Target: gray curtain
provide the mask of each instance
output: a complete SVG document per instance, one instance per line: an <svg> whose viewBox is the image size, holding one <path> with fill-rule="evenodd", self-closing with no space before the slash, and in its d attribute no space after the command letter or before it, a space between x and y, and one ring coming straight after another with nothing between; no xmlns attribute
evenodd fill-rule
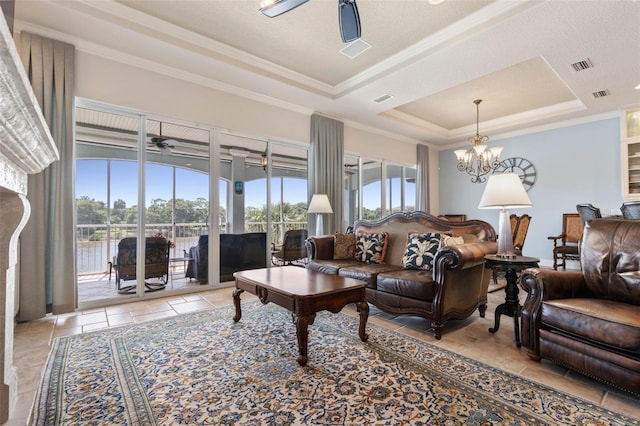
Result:
<svg viewBox="0 0 640 426"><path fill-rule="evenodd" d="M417 209L429 213L429 147L425 145L417 144L417 165L416 194L418 202L417 205Z"/></svg>
<svg viewBox="0 0 640 426"><path fill-rule="evenodd" d="M22 31L18 45L21 58L31 82L37 100L41 108L60 155L60 161L53 163L41 173L28 176L28 200L31 205L31 216L20 238L19 320L24 321L44 317L48 311L57 314L74 311L76 305L75 282L76 277L75 246L74 178L75 162L73 133L74 117L74 73L75 51L74 46L28 33Z"/></svg>
<svg viewBox="0 0 640 426"><path fill-rule="evenodd" d="M327 194L334 214L322 214L324 234L332 234L343 230L343 184L344 168L343 164L344 150L344 124L336 120L316 114L311 115L310 135L311 153L309 171L309 202L313 194ZM316 215L310 213L309 224L315 224L309 227L310 236L315 234Z"/></svg>

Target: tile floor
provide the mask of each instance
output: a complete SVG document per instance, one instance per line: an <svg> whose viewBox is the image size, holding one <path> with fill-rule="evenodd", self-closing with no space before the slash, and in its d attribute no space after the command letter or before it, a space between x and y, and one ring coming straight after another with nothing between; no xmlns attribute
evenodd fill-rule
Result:
<svg viewBox="0 0 640 426"><path fill-rule="evenodd" d="M395 317L384 313L372 307L369 323L385 327L423 340L480 361L520 375L636 418L640 419L640 401L632 397L546 361L539 363L528 360L525 348L519 349L514 344L512 319L503 315L499 332L494 334L488 333L488 328L493 326L493 312L496 306L504 301L504 291L489 293L489 304L486 318L480 318L477 313L467 320L450 322L446 325L442 339L438 342L431 333L424 332L429 322L418 317ZM198 310L232 304L232 287L193 294L180 295L86 310L64 315L51 316L35 321L18 324L15 329L14 354L14 363L17 369L19 398L15 409L7 425L27 425L29 413L52 340L57 337L83 333L99 329L146 321ZM255 300L254 296L243 293L242 301ZM348 307L343 311L352 315L357 315L354 308Z"/></svg>

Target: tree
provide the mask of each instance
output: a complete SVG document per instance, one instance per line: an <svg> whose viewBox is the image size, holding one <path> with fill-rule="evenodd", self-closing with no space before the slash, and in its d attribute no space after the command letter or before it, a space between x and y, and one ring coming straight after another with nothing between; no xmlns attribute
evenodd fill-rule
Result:
<svg viewBox="0 0 640 426"><path fill-rule="evenodd" d="M101 224L106 223L107 210L104 202L95 200L87 196L82 196L76 200L76 206L77 224Z"/></svg>

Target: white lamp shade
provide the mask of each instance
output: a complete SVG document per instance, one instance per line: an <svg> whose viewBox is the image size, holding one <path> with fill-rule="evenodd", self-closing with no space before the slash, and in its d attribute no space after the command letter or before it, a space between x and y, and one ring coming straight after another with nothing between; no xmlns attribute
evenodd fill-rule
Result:
<svg viewBox="0 0 640 426"><path fill-rule="evenodd" d="M308 207L307 213L333 213L333 211L327 195L325 194L314 194Z"/></svg>
<svg viewBox="0 0 640 426"><path fill-rule="evenodd" d="M486 209L494 209L517 208L531 207L532 204L522 183L519 177L516 173L503 173L490 176L479 204L479 208Z"/></svg>

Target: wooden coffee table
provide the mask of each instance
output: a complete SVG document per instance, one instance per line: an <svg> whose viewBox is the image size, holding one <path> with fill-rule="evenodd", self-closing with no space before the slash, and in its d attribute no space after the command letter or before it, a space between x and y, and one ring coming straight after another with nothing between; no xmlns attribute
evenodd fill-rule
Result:
<svg viewBox="0 0 640 426"><path fill-rule="evenodd" d="M241 318L240 294L244 291L256 295L263 304L272 302L292 312L296 329L299 353L298 362L302 367L307 364L307 358L308 326L314 323L316 313L323 310L338 313L347 303L355 303L360 316L359 331L359 336L362 341L367 341L368 335L365 330L369 312L369 307L366 301L365 291L366 283L359 280L337 276L309 270L295 266L278 267L241 271L233 273L236 281L233 297L235 308L234 322L238 322Z"/></svg>

